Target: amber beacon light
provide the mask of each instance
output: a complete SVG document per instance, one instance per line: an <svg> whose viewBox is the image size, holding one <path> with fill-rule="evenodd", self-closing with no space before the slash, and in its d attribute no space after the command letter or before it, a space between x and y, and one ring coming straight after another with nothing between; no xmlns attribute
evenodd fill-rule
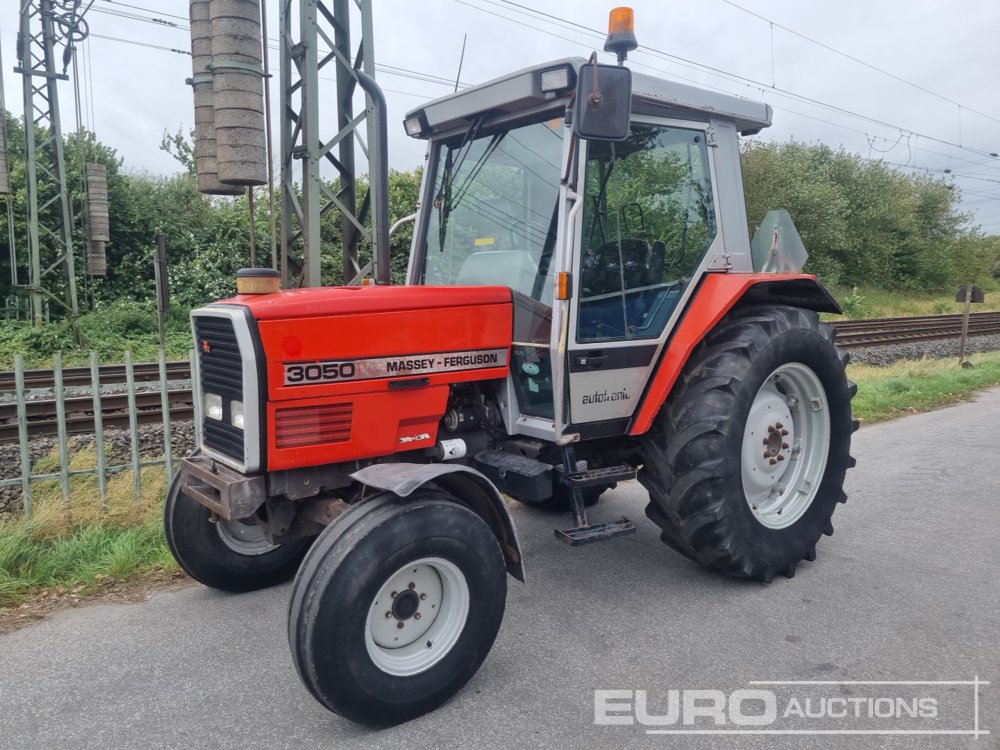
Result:
<svg viewBox="0 0 1000 750"><path fill-rule="evenodd" d="M637 48L638 44L634 31L634 13L632 8L623 6L611 9L609 19L609 31L604 50L608 52L615 52L618 58L619 65L623 64L627 57L627 53Z"/></svg>

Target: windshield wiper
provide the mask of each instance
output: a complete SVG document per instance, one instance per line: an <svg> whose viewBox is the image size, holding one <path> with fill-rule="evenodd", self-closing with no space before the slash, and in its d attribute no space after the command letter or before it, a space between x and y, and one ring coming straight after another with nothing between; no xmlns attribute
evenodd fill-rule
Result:
<svg viewBox="0 0 1000 750"><path fill-rule="evenodd" d="M452 189L454 174L458 172L471 148L472 143L485 120L484 113L470 123L457 147L448 147L440 190L435 197L434 205L438 210L439 240L439 250L443 252L446 232L446 223L452 208ZM457 160L454 154L458 154Z"/></svg>

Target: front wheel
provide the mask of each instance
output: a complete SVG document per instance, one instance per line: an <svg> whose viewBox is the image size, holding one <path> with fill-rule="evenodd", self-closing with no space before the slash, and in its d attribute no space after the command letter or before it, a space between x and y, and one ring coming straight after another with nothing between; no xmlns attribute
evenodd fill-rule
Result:
<svg viewBox="0 0 1000 750"><path fill-rule="evenodd" d="M644 466L638 477L651 494L646 514L662 528L662 541L709 568L730 575L768 582L777 574L792 576L801 560L814 560L819 537L833 533L831 517L838 503L847 500L843 488L846 470L855 464L850 454L851 435L858 424L851 419L851 399L856 389L845 375L846 354L835 347L833 329L819 323L817 314L789 307L764 306L740 309L722 321L693 354L653 429L643 439Z"/></svg>
<svg viewBox="0 0 1000 750"><path fill-rule="evenodd" d="M308 554L295 581L289 611L289 640L295 666L308 690L327 708L356 722L372 725L396 724L435 709L453 695L474 675L490 650L502 620L506 596L506 571L500 546L486 522L447 493L421 489L405 501L387 492L357 506L326 528Z"/></svg>
<svg viewBox="0 0 1000 750"><path fill-rule="evenodd" d="M274 585L286 580L294 574L311 540L302 539L283 544L272 544L266 538L261 527L252 522L218 520L212 523L210 510L198 503L181 490L179 473L171 481L164 507L164 529L168 546L179 564L190 576L209 587L232 592L246 592Z"/></svg>

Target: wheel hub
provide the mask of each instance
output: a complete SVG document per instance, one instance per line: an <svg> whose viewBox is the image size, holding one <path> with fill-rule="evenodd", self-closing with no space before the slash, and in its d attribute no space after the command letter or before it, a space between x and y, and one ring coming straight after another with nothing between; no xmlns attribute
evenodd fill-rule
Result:
<svg viewBox="0 0 1000 750"><path fill-rule="evenodd" d="M407 620L416 614L420 603L420 596L413 590L408 589L395 597L390 611L393 617L398 620Z"/></svg>

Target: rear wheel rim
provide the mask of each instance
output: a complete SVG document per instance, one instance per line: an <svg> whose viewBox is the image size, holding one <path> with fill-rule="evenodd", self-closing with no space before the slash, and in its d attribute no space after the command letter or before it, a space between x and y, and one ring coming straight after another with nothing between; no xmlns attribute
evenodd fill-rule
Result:
<svg viewBox="0 0 1000 750"><path fill-rule="evenodd" d="M452 651L465 626L470 608L470 592L465 576L455 564L440 557L425 557L414 561L396 571L379 589L369 610L365 632L366 649L375 666L387 674L403 677L415 675L430 669Z"/></svg>
<svg viewBox="0 0 1000 750"><path fill-rule="evenodd" d="M825 389L820 379L812 369L798 362L790 362L777 367L763 382L752 403L745 427L741 455L741 473L744 492L748 504L758 522L770 529L782 529L792 525L804 515L816 498L825 470L830 447L830 411Z"/></svg>

